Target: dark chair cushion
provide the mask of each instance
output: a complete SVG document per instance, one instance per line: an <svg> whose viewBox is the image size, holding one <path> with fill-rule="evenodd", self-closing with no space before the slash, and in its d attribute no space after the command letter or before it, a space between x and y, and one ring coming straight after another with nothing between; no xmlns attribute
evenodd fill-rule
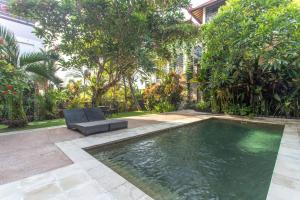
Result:
<svg viewBox="0 0 300 200"><path fill-rule="evenodd" d="M105 120L104 114L100 108L84 108L84 112L89 122L90 121L96 121Z"/></svg>
<svg viewBox="0 0 300 200"><path fill-rule="evenodd" d="M83 109L72 109L70 110L63 110L63 113L65 118L66 124L68 128L74 128L73 125L73 124L77 123L88 122L88 120Z"/></svg>
<svg viewBox="0 0 300 200"><path fill-rule="evenodd" d="M74 124L74 128L75 128L81 132L82 134L86 136L98 133L105 132L109 131L109 124L104 120L100 121L97 121L81 123Z"/></svg>
<svg viewBox="0 0 300 200"><path fill-rule="evenodd" d="M106 120L109 124L109 129L110 131L122 129L128 128L128 121L124 120L114 119L110 120Z"/></svg>
<svg viewBox="0 0 300 200"><path fill-rule="evenodd" d="M66 122L68 128L76 129L81 132L85 136L98 133L109 131L120 129L129 127L128 126L128 122L124 120L113 119L109 120L105 120L104 114L100 108L86 108L82 109L63 110Z"/></svg>

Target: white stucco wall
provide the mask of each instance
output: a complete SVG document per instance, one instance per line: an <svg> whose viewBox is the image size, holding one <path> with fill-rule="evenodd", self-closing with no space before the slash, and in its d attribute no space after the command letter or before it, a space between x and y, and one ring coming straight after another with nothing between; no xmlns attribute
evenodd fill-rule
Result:
<svg viewBox="0 0 300 200"><path fill-rule="evenodd" d="M0 24L5 27L9 30L14 33L17 40L20 46L21 53L27 53L40 51L41 47L43 50L43 43L41 39L37 38L33 32L34 31L34 27L27 25L11 20L5 19L0 16Z"/></svg>

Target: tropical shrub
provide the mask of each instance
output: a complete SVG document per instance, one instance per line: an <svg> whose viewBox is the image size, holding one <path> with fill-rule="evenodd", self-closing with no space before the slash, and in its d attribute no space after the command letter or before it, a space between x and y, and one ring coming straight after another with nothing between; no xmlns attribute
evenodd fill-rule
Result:
<svg viewBox="0 0 300 200"><path fill-rule="evenodd" d="M252 113L251 112L251 107L247 107L246 105L231 105L227 107L223 111L225 114L234 115L248 116L254 114Z"/></svg>
<svg viewBox="0 0 300 200"><path fill-rule="evenodd" d="M158 104L154 105L154 110L157 112L163 113L164 112L170 112L175 110L176 108L174 105L168 102L159 102Z"/></svg>
<svg viewBox="0 0 300 200"><path fill-rule="evenodd" d="M85 107L83 99L79 97L75 97L73 98L72 99L72 100L68 102L67 108L70 109L79 108L83 108Z"/></svg>
<svg viewBox="0 0 300 200"><path fill-rule="evenodd" d="M164 110L169 111L174 110L177 108L180 103L182 99L182 94L183 88L180 83L179 80L180 76L175 73L172 72L165 77L161 84L154 84L145 89L143 97L144 101L145 107L148 110Z"/></svg>
<svg viewBox="0 0 300 200"><path fill-rule="evenodd" d="M68 99L66 103L67 103L67 107L68 109L77 108L82 108L85 106L85 102L87 101L86 97L84 93L85 88L83 87L82 82L81 80L75 81L71 80L67 85L67 93L69 98Z"/></svg>
<svg viewBox="0 0 300 200"><path fill-rule="evenodd" d="M210 110L210 106L209 102L207 102L202 100L198 102L195 107L196 107L196 110L205 112L209 112Z"/></svg>
<svg viewBox="0 0 300 200"><path fill-rule="evenodd" d="M13 33L4 27L0 25L0 57L1 61L0 72L0 88L2 96L1 98L4 102L4 110L6 111L4 115L5 123L10 127L18 126L22 126L26 125L28 121L24 108L24 92L27 87L28 89L29 83L30 75L33 74L39 77L43 77L46 81L50 80L54 83L58 83L61 81L55 76L54 65L54 61L58 58L53 54L49 54L44 52L32 53L25 53L21 54L19 45Z"/></svg>
<svg viewBox="0 0 300 200"><path fill-rule="evenodd" d="M39 37L43 38L46 45L51 47L60 42L58 50L67 57L66 64L71 67L80 68L84 66L95 73L95 78L94 87L91 87L92 92L92 104L96 106L101 104L102 96L111 88L124 78L127 79L130 90L135 106L139 109L132 85L132 80L137 72L145 72L149 68L154 66L153 62L158 54L169 58L170 52L167 46L176 40L182 40L190 35L198 29L190 23L184 23L184 18L183 9L189 5L190 0L158 1L132 1L94 0L74 1L64 0L60 1L48 0L32 0L28 1L13 0L10 7L12 11L21 16L27 17L37 22L40 26L35 26L35 31Z"/></svg>
<svg viewBox="0 0 300 200"><path fill-rule="evenodd" d="M2 108L4 112L2 118L4 119L3 123L6 124L10 127L15 127L22 126L27 124L27 120L23 105L23 92L26 87L26 80L25 76L22 71L16 70L12 65L7 63L6 61L2 60L0 63L0 99L3 104Z"/></svg>
<svg viewBox="0 0 300 200"><path fill-rule="evenodd" d="M58 97L56 96L57 92L54 90L50 90L43 94L37 95L36 96L38 103L38 119L41 120L45 120L54 119L58 117Z"/></svg>
<svg viewBox="0 0 300 200"><path fill-rule="evenodd" d="M176 107L179 105L182 99L182 94L183 88L181 84L180 83L180 75L179 75L174 72L172 72L168 74L163 81L162 85L162 89L164 96L165 100Z"/></svg>
<svg viewBox="0 0 300 200"><path fill-rule="evenodd" d="M269 1L261 0L229 0L214 19L202 27L202 32L201 37L204 49L203 56L201 62L201 72L200 79L202 83L202 88L206 101L210 101L212 110L216 112L227 112L241 114L271 115L300 116L300 13L300 8L294 1L288 0L273 0Z"/></svg>
<svg viewBox="0 0 300 200"><path fill-rule="evenodd" d="M160 85L158 84L152 84L144 90L143 98L144 100L145 108L148 110L153 110L156 103L157 104L159 102L162 97L161 98L160 89Z"/></svg>

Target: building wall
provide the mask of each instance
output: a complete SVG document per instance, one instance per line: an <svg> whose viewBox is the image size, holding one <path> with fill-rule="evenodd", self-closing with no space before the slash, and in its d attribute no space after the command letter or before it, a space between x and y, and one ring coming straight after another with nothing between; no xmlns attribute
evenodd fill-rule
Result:
<svg viewBox="0 0 300 200"><path fill-rule="evenodd" d="M24 53L37 52L44 48L43 42L41 39L37 38L33 32L35 28L31 25L23 23L21 23L17 20L15 20L12 18L6 16L0 15L0 25L5 27L15 35L16 39L17 40L20 47L21 53Z"/></svg>
<svg viewBox="0 0 300 200"><path fill-rule="evenodd" d="M15 36L18 43L20 47L21 53L26 53L37 52L44 48L44 47L43 43L41 39L37 38L33 32L34 30L33 23L30 21L20 17L11 15L11 13L9 12L7 4L8 4L10 0L0 0L0 25L6 27L10 32L14 33Z"/></svg>

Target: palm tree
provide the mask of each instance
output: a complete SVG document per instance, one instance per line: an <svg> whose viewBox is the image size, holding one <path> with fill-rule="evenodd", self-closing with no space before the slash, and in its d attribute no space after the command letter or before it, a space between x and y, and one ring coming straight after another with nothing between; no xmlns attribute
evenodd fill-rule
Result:
<svg viewBox="0 0 300 200"><path fill-rule="evenodd" d="M55 74L58 69L55 66L55 62L59 59L58 55L51 51L46 52L42 50L40 52L20 54L20 49L18 43L15 38L14 34L4 27L0 25L0 46L1 58L5 60L8 63L12 65L17 69L19 69L41 76L57 85L61 83L61 81Z"/></svg>
<svg viewBox="0 0 300 200"><path fill-rule="evenodd" d="M33 75L38 76L40 80L42 79L47 82L50 81L56 85L60 85L61 81L55 74L57 70L55 63L58 59L58 55L52 51L46 52L42 51L34 53L30 53L20 54L20 48L14 34L4 27L0 25L0 58L4 60L13 67L16 71L20 71L28 74L29 75ZM21 114L17 115L19 119L26 121L26 117L23 106L23 100L21 92L19 95L18 102L15 106L18 105L18 108L13 110L17 110Z"/></svg>

